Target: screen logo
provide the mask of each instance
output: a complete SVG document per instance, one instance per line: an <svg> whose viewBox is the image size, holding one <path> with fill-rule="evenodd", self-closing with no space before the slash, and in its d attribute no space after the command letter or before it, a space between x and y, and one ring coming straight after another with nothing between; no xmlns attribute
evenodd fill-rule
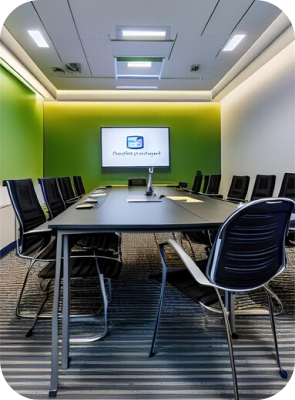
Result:
<svg viewBox="0 0 295 400"><path fill-rule="evenodd" d="M130 149L142 149L144 146L144 137L142 136L127 136L127 148Z"/></svg>

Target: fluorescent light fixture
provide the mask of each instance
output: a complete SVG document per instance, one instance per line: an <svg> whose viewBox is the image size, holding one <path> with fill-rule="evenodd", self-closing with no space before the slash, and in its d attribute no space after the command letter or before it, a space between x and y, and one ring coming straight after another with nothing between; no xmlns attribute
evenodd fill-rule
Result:
<svg viewBox="0 0 295 400"><path fill-rule="evenodd" d="M234 36L233 36L223 49L223 51L232 51L243 39L246 35L236 35Z"/></svg>
<svg viewBox="0 0 295 400"><path fill-rule="evenodd" d="M166 35L166 31L153 31L135 30L123 30L122 32L122 36L125 37L165 37Z"/></svg>
<svg viewBox="0 0 295 400"><path fill-rule="evenodd" d="M143 75L135 74L119 74L116 76L116 80L118 78L147 78L156 79L160 79L160 76L158 75L152 74L154 75L142 74Z"/></svg>
<svg viewBox="0 0 295 400"><path fill-rule="evenodd" d="M127 63L128 68L132 67L133 68L151 68L152 63L149 61L132 61Z"/></svg>
<svg viewBox="0 0 295 400"><path fill-rule="evenodd" d="M116 86L117 89L134 90L154 90L159 88L156 86Z"/></svg>
<svg viewBox="0 0 295 400"><path fill-rule="evenodd" d="M38 47L47 48L49 47L48 43L46 41L41 33L42 32L40 32L36 30L28 30L29 35L30 35L38 46Z"/></svg>

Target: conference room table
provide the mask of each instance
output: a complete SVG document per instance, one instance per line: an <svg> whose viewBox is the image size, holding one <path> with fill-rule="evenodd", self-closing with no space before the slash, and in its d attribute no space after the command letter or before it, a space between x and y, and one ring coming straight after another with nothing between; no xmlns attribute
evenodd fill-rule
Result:
<svg viewBox="0 0 295 400"><path fill-rule="evenodd" d="M237 209L238 205L202 195L195 195L172 187L155 187L155 196L145 196L145 187L115 187L113 188L101 188L85 196L58 216L47 223L48 228L56 230L57 234L56 264L52 320L51 380L49 393L49 397L56 397L58 388L58 364L59 360L58 317L61 272L63 272L62 334L62 341L61 358L62 368L69 368L69 350L70 346L69 331L70 274L69 269L70 253L69 236L88 233L121 232L174 232L216 229ZM75 208L83 203L90 195L95 196L96 203L91 209Z"/></svg>

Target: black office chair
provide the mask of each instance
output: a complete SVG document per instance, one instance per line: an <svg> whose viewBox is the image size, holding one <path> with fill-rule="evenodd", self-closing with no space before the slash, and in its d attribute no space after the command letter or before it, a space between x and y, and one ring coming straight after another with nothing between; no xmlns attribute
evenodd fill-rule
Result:
<svg viewBox="0 0 295 400"><path fill-rule="evenodd" d="M219 301L225 325L234 385L235 399L239 399L232 342L232 334L229 316L222 299L222 291L225 296L238 292L248 292L262 287L265 289L268 300L270 317L275 345L277 362L280 374L283 378L287 378L287 372L282 369L280 362L274 321L272 299L267 286L268 282L282 272L286 267L285 248L285 238L291 214L294 207L294 201L282 198L268 198L258 200L245 204L234 212L224 223L219 230L207 263L199 268L178 243L171 239L168 243L160 244L160 252L163 269L162 278L162 285L155 328L150 352L150 356L154 355L155 346L164 296L167 271L164 249L168 244L174 248L189 272L186 276L187 281L191 275L190 283L195 280L200 291L200 298L215 296Z"/></svg>
<svg viewBox="0 0 295 400"><path fill-rule="evenodd" d="M76 194L76 196L78 196L83 197L81 196L85 195L85 189L83 184L82 177L80 176L73 176L73 181Z"/></svg>
<svg viewBox="0 0 295 400"><path fill-rule="evenodd" d="M206 192L206 194L218 194L221 180L221 175L210 175L209 177L209 181L207 185Z"/></svg>
<svg viewBox="0 0 295 400"><path fill-rule="evenodd" d="M226 200L234 202L237 202L244 201L246 197L249 185L250 180L250 176L233 176L232 180Z"/></svg>
<svg viewBox="0 0 295 400"><path fill-rule="evenodd" d="M16 253L20 257L31 261L23 283L16 309L17 316L27 318L34 319L33 324L26 336L31 336L34 328L39 319L45 318L40 315L47 300L52 292L50 291L51 281L54 277L55 269L56 247L56 241L50 229L35 229L46 222L46 218L37 198L31 178L21 180L7 180L2 183L7 187L9 196L19 224L19 237L16 237ZM45 264L39 271L38 276L41 280L40 286L44 294L44 298L36 314L31 314L21 313L20 308L21 303L27 281L33 266L37 261ZM71 255L71 277L85 278L91 276L98 276L99 272L99 268L94 255L92 251L72 250Z"/></svg>
<svg viewBox="0 0 295 400"><path fill-rule="evenodd" d="M284 197L289 198L293 200L295 200L295 173L285 173L279 193L279 197ZM295 219L291 219L288 234L286 240L286 245L290 246L294 246L295 242ZM293 212L295 213L295 208Z"/></svg>
<svg viewBox="0 0 295 400"><path fill-rule="evenodd" d="M208 185L209 185L210 175L204 175L204 181L203 186L202 193L207 193Z"/></svg>
<svg viewBox="0 0 295 400"><path fill-rule="evenodd" d="M284 197L289 198L295 200L295 173L285 173L279 193L278 197Z"/></svg>
<svg viewBox="0 0 295 400"><path fill-rule="evenodd" d="M276 180L276 176L274 175L257 175L256 178L253 189L250 201L257 200L263 198L272 197L275 185Z"/></svg>
<svg viewBox="0 0 295 400"><path fill-rule="evenodd" d="M147 186L147 183L146 178L129 178L128 181L128 187L139 186Z"/></svg>
<svg viewBox="0 0 295 400"><path fill-rule="evenodd" d="M58 186L64 202L67 208L77 201L82 197L80 196L75 196L70 177L58 177L57 180Z"/></svg>
<svg viewBox="0 0 295 400"><path fill-rule="evenodd" d="M49 218L52 219L59 215L62 212L66 210L66 205L63 199L60 191L58 185L56 178L39 178L38 181L40 185L44 199L46 205L49 213Z"/></svg>
<svg viewBox="0 0 295 400"><path fill-rule="evenodd" d="M203 176L202 174L197 174L194 179L194 181L191 189L191 193L196 194L200 192L202 184Z"/></svg>
<svg viewBox="0 0 295 400"><path fill-rule="evenodd" d="M39 319L44 317L40 315L48 298L52 293L51 288L51 282L55 275L56 241L52 231L49 229L35 229L46 222L46 218L38 200L33 183L31 179L23 179L19 180L7 180L2 183L7 187L9 196L19 224L19 237L16 238L16 252L19 257L24 258L30 261L29 267L23 283L16 309L16 313L19 317L30 318L34 319L33 324L26 336L31 336L34 328ZM78 278L99 277L99 279L105 310L105 324L103 333L96 338L99 339L103 337L107 334L107 297L104 285L104 277L109 271L117 268L118 260L110 253L103 253L103 258L100 257L99 251L95 251L91 248L87 249L81 247L77 249L72 248L71 253L71 278ZM33 267L36 262L40 262L46 264L38 271L38 276L41 280L40 286L44 294L44 299L35 315L29 314L21 313L20 306L23 296L26 284Z"/></svg>
<svg viewBox="0 0 295 400"><path fill-rule="evenodd" d="M87 234L75 235L71 240L71 244L87 250L92 250L97 258L100 258L100 271L108 281L108 289L109 287L108 299L103 300L110 302L112 298L111 283L111 279L118 279L122 268L121 257L121 236L116 233L94 233L92 234ZM39 178L38 181L40 185L49 214L51 220L62 212L66 210L66 206L62 198L55 178ZM107 309L107 305L105 303L105 310ZM107 311L106 313L106 319L107 317Z"/></svg>

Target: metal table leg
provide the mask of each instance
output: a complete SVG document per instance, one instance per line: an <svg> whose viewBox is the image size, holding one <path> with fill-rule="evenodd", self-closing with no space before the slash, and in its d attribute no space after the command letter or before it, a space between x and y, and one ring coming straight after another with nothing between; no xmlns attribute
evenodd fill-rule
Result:
<svg viewBox="0 0 295 400"><path fill-rule="evenodd" d="M69 318L70 296L70 258L69 239L68 235L64 235L63 246L63 294L62 329L62 368L68 368L70 363L69 350Z"/></svg>
<svg viewBox="0 0 295 400"><path fill-rule="evenodd" d="M59 303L60 283L61 271L62 249L62 243L63 239L62 235L58 230L57 235L56 265L55 275L54 294L53 306L52 319L52 339L51 362L51 380L50 384L49 397L56 397L58 388L58 359L59 355L58 348L58 309Z"/></svg>

